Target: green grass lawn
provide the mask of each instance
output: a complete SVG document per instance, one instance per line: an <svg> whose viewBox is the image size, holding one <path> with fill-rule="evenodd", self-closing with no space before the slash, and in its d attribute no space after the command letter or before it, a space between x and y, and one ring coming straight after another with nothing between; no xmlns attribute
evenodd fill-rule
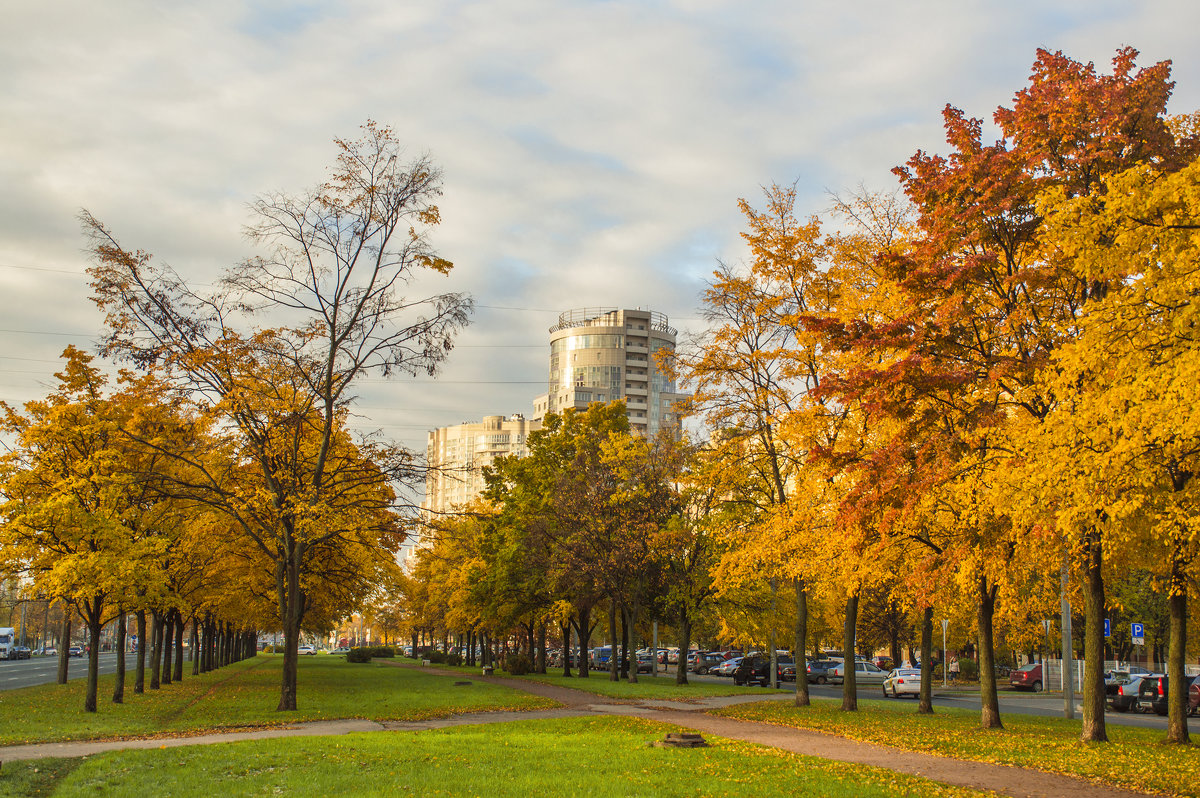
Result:
<svg viewBox="0 0 1200 798"><path fill-rule="evenodd" d="M107 753L35 773L46 761L6 764L0 777L0 795L94 796L99 795L173 796L350 795L490 796L520 798L542 795L735 796L827 796L832 797L975 796L984 794L878 769L808 758L734 741L711 738L712 747L700 749L660 749L644 745L674 727L634 718L606 717L532 721L418 732L388 732L329 737L293 738L206 746Z"/></svg>
<svg viewBox="0 0 1200 798"><path fill-rule="evenodd" d="M417 720L475 711L534 709L553 706L554 702L474 678L470 685L454 686L455 678L375 663L350 664L342 657L300 657L299 667L298 712L278 713L282 655L263 655L250 659L140 695L132 694L132 679L127 685L124 705L111 704L113 677L101 677L98 713L82 712L85 680L76 680L64 685L45 685L0 692L0 745L57 740L149 736L157 734L289 724L297 721L357 718L380 720Z"/></svg>
<svg viewBox="0 0 1200 798"><path fill-rule="evenodd" d="M713 714L830 732L854 739L963 759L1006 764L1072 775L1130 788L1173 795L1200 796L1200 745L1164 745L1164 731L1107 724L1109 743L1084 743L1079 740L1081 721L1011 714L1002 716L1004 730L980 730L979 712L961 709L937 709L934 715L918 715L915 702L903 702L859 699L859 712L842 712L836 700L814 699L812 706L800 709L789 704L763 702L722 709Z"/></svg>

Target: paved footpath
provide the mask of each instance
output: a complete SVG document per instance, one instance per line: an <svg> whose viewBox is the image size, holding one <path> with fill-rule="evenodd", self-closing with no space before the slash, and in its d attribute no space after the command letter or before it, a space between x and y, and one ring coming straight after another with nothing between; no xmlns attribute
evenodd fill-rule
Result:
<svg viewBox="0 0 1200 798"><path fill-rule="evenodd" d="M992 791L1017 798L1130 798L1148 795L1061 775L1012 766L966 761L857 741L826 733L705 714L709 709L760 700L791 700L791 694L714 697L684 701L617 700L575 689L501 677L486 677L488 681L552 699L562 704L561 708L521 712L483 712L418 722L380 722L360 720L305 722L286 727L180 737L89 742L72 742L0 747L0 762L55 757L81 757L108 751L165 748L300 736L340 735L359 732L416 731L464 725L494 724L520 720L605 715L629 715L670 723L699 732L764 745L799 754L884 768L959 786ZM425 668L421 670L462 678L462 672ZM398 663L387 663L400 667L420 667Z"/></svg>

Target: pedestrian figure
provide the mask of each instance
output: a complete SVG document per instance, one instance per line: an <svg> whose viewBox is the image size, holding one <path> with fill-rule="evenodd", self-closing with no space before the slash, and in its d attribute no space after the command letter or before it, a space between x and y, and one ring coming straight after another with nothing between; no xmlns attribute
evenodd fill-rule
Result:
<svg viewBox="0 0 1200 798"><path fill-rule="evenodd" d="M960 669L957 657L951 657L949 664L949 674L951 681L957 681L960 671Z"/></svg>

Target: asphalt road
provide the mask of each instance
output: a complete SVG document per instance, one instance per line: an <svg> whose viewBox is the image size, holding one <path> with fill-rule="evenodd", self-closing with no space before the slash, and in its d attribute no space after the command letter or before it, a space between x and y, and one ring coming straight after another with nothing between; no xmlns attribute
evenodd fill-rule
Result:
<svg viewBox="0 0 1200 798"><path fill-rule="evenodd" d="M1005 714L1016 714L1047 717L1064 717L1064 704L1062 694L1049 693L1033 694L1001 689L998 694L1002 720ZM1149 728L1166 729L1168 719L1151 713L1120 713L1111 711L1106 711L1106 723ZM957 707L976 711L980 710L981 702L978 692L939 692L935 684L933 703L935 707ZM810 696L840 699L842 694L842 685L810 685ZM863 699L882 699L881 688L877 685L858 687L858 696ZM689 673L689 681L716 683L729 683L729 678L708 675L698 676ZM795 683L784 683L782 690L794 693ZM1075 718L1079 719L1082 715L1077 698ZM660 674L659 678L674 678L673 670L670 674ZM894 700L915 702L916 698L902 698Z"/></svg>
<svg viewBox="0 0 1200 798"><path fill-rule="evenodd" d="M5 690L56 682L58 656L43 657L35 656L28 660L18 660L14 661L0 660L0 690ZM72 680L87 677L87 656L70 658L69 663L68 678ZM116 669L116 653L102 653L99 657L99 673L104 674L114 673ZM132 672L134 664L134 655L127 655L126 664L128 670Z"/></svg>

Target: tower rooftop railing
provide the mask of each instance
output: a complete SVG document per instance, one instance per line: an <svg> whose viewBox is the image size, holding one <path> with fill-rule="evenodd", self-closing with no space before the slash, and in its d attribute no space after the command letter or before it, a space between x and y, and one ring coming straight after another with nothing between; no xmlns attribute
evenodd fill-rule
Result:
<svg viewBox="0 0 1200 798"><path fill-rule="evenodd" d="M622 309L607 307L586 307L568 310L560 314L557 323L548 330L553 333L563 329L590 326L622 327L621 315ZM649 314L651 330L677 336L677 330L669 325L666 314L654 311L641 311Z"/></svg>

